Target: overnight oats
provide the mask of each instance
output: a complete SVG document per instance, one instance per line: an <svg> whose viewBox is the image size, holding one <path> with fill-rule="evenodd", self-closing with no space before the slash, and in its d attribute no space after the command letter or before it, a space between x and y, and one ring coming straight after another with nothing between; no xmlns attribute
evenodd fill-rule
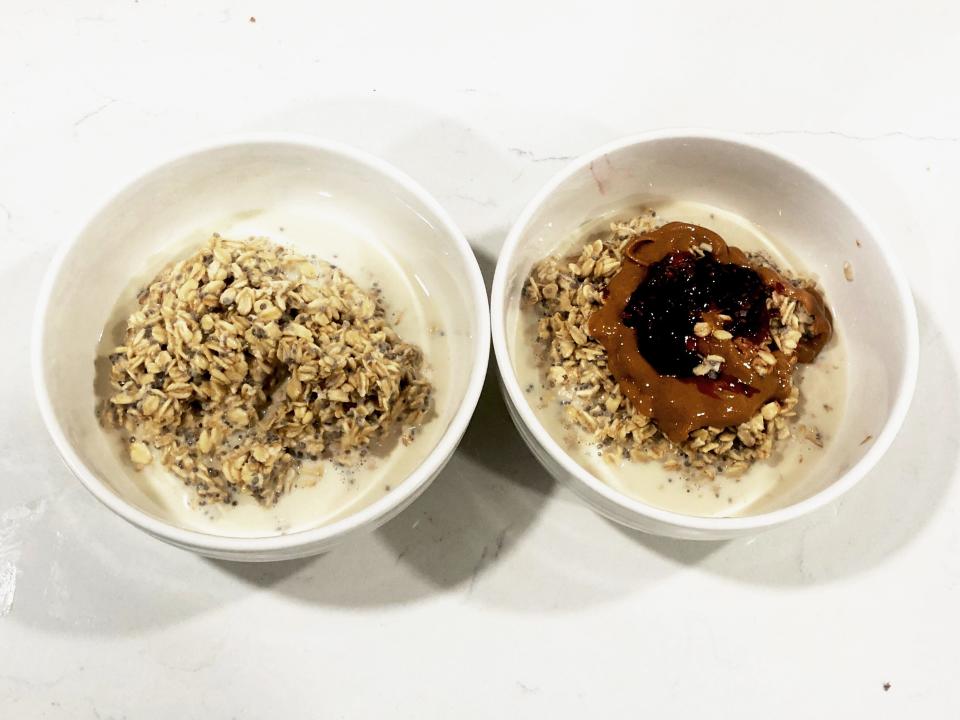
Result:
<svg viewBox="0 0 960 720"><path fill-rule="evenodd" d="M396 457L410 448L408 465L431 448L433 440L418 444L419 434L431 426L435 389L422 348L397 332L401 313L391 313L382 291L388 273L365 289L339 266L257 237L239 240L214 235L188 256L169 264L137 291L134 310L124 306L112 345L105 345L99 369L101 392L100 416L103 426L114 433L151 494L165 496L170 510L189 514L192 525L234 533L283 532L357 509L389 491Z"/></svg>
<svg viewBox="0 0 960 720"><path fill-rule="evenodd" d="M737 217L708 206L680 203L593 223L579 234L567 251L536 262L525 284L517 346L530 349L518 372L531 403L549 431L586 468L624 493L664 509L704 516L732 515L761 508L775 490L781 494L826 451L843 407L843 351L828 304L816 282L797 270L758 228Z"/></svg>

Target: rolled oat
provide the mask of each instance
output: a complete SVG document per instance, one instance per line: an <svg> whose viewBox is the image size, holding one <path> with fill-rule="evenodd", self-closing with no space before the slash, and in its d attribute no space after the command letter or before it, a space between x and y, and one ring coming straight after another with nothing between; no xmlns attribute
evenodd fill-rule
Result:
<svg viewBox="0 0 960 720"><path fill-rule="evenodd" d="M395 438L408 444L431 410L432 386L424 376L421 350L401 339L388 323L381 298L364 290L335 266L291 252L264 239L230 240L214 235L203 249L163 270L138 296L139 308L128 317L123 343L109 356L112 394L100 409L103 423L120 429L130 444L129 458L139 468L156 458L197 492L201 502L228 502L239 492L266 504L272 504L295 483L301 460L329 460L351 466L362 459L371 444Z"/></svg>

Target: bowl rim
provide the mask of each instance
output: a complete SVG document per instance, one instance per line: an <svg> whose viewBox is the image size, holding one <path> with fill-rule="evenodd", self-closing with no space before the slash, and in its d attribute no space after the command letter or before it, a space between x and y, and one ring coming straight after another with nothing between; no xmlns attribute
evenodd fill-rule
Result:
<svg viewBox="0 0 960 720"><path fill-rule="evenodd" d="M902 425L914 394L919 364L919 333L915 304L908 284L888 240L877 225L848 194L808 163L746 135L726 131L698 128L668 128L624 136L580 155L553 176L528 203L512 226L499 255L491 290L491 328L494 351L503 387L525 426L550 457L589 492L591 499L598 497L635 516L651 519L672 526L708 533L759 530L783 523L815 511L840 497L861 480L887 450ZM903 309L905 328L905 362L897 383L896 397L882 429L865 455L829 485L808 498L787 507L751 516L735 517L701 517L664 510L627 496L608 485L581 466L554 440L536 417L516 378L508 349L505 310L508 269L532 218L544 203L566 180L604 155L629 147L663 140L714 141L747 148L770 156L795 168L835 196L866 229L894 279L895 297Z"/></svg>
<svg viewBox="0 0 960 720"><path fill-rule="evenodd" d="M477 259L465 236L449 214L425 188L405 172L372 153L341 142L303 133L269 131L227 135L186 146L173 153L166 153L146 164L112 189L57 250L43 278L34 315L34 328L31 345L31 360L35 393L43 421L61 457L72 472L97 499L122 518L158 538L189 549L224 554L278 554L298 548L327 545L356 531L374 529L401 511L427 487L455 450L473 415L483 386L489 358L490 330L486 288ZM163 168L200 154L245 145L294 145L343 157L393 181L420 201L433 214L467 269L466 280L474 305L473 363L465 391L446 429L424 460L387 494L358 511L328 524L291 533L264 537L237 537L223 536L182 528L155 517L129 503L87 468L66 437L53 409L43 367L44 347L52 291L60 280L66 259L88 227L126 190Z"/></svg>

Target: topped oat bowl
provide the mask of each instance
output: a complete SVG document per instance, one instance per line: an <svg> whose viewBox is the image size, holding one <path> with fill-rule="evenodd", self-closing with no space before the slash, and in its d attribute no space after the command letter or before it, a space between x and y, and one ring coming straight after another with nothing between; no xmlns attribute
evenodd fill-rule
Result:
<svg viewBox="0 0 960 720"><path fill-rule="evenodd" d="M410 178L368 154L312 138L270 134L202 147L161 164L113 195L56 258L42 289L33 354L38 399L46 424L69 467L99 499L130 522L167 542L211 556L245 560L271 560L312 554L388 520L422 492L451 456L475 406L484 377L489 335L482 279L468 243L436 202Z"/></svg>
<svg viewBox="0 0 960 720"><path fill-rule="evenodd" d="M491 302L494 344L511 413L525 439L547 468L600 512L627 525L655 533L694 538L726 538L784 522L819 507L852 486L887 448L907 409L916 371L916 323L910 296L875 229L841 195L796 162L747 140L716 133L663 132L623 139L576 160L534 199L511 231L497 266ZM894 306L880 321L879 307Z"/></svg>

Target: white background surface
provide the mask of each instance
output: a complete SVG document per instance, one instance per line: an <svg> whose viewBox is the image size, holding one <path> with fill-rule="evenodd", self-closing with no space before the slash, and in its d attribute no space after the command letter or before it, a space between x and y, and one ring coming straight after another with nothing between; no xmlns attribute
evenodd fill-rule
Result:
<svg viewBox="0 0 960 720"><path fill-rule="evenodd" d="M0 718L522 717L957 717L960 713L960 492L956 480L960 423L956 299L960 178L960 10L955 3L715 3L452 3L203 2L3 0L0 28L0 378L0 586L15 591L0 596ZM841 503L787 528L745 541L695 544L638 536L603 521L548 479L514 433L492 382L456 459L420 501L381 531L320 558L263 567L212 562L163 545L128 526L97 504L61 464L34 408L27 358L30 317L40 277L56 246L109 190L166 151L228 132L275 129L313 132L379 153L416 177L449 209L471 240L488 277L508 225L533 193L569 157L625 133L673 125L700 125L754 133L810 161L844 186L886 227L914 287L919 308L922 358L918 392L902 433L878 468Z"/></svg>

